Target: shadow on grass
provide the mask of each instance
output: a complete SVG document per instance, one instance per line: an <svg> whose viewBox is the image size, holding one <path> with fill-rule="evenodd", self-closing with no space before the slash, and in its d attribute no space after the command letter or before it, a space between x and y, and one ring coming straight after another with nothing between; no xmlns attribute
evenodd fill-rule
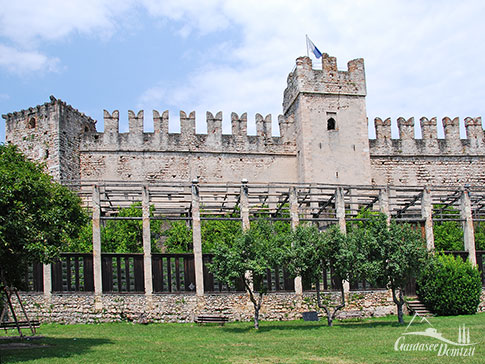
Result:
<svg viewBox="0 0 485 364"><path fill-rule="evenodd" d="M290 330L304 331L324 329L328 329L330 330L334 328L345 329L352 329L373 328L384 327L393 328L391 327L400 328L405 328L409 322L407 322L403 325L398 323L396 318L396 321L384 321L372 322L365 320L360 321L354 320L334 321L334 327L329 327L325 319L317 322L310 322L306 323L302 321L301 323L287 323L281 322L274 324L268 321L260 323L259 332L267 332L275 330L284 331L292 331ZM224 326L222 330L229 333L242 333L252 331L256 331L253 324L247 323L247 326L239 327ZM420 325L418 322L416 325Z"/></svg>
<svg viewBox="0 0 485 364"><path fill-rule="evenodd" d="M360 321L362 322L356 321L341 321L336 324L337 325L343 328L354 329L366 328L389 327L405 328L409 322L404 321L406 322L403 324L398 324L397 319L394 321L372 322Z"/></svg>
<svg viewBox="0 0 485 364"><path fill-rule="evenodd" d="M2 343L2 349L0 349L0 363L18 363L34 359L51 358L67 358L82 355L89 351L96 346L110 344L114 343L111 340L103 338L52 338L46 337L41 339L37 339L32 341L12 341L12 345L10 348ZM27 344L32 344L27 346L19 347L15 345L16 343Z"/></svg>
<svg viewBox="0 0 485 364"><path fill-rule="evenodd" d="M305 331L321 329L322 325L318 323L304 324L272 324L269 322L265 323L264 321L260 326L259 330L255 330L253 324L249 324L244 327L236 327L224 326L222 329L223 331L233 333L242 333L251 331L266 332L275 330L286 331L296 330L301 331Z"/></svg>

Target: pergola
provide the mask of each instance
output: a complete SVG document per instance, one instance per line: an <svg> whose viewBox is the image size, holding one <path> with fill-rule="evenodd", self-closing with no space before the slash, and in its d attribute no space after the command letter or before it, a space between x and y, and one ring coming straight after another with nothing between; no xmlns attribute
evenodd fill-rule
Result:
<svg viewBox="0 0 485 364"><path fill-rule="evenodd" d="M476 264L474 233L474 222L485 221L485 187L471 186L373 186L288 183L251 183L245 180L238 183L216 184L194 182L162 183L105 181L74 183L69 186L78 192L85 207L91 211L93 220L93 248L94 288L95 294L102 294L101 269L101 226L104 220L134 219L143 221L144 273L146 294L151 294L152 280L152 268L150 230L150 221L155 219L174 220L185 220L192 225L196 288L197 295L204 295L203 272L203 261L201 243L201 220L240 220L244 229L249 229L251 221L259 218L290 222L294 229L301 222L315 223L322 229L329 225L337 224L345 231L347 222L364 220L363 210L380 211L393 220L415 224L421 227L429 250L434 248L433 221L457 221L462 223L464 231L464 246L472 263ZM142 217L118 217L119 210L137 203L142 211ZM295 281L295 291L301 294L302 286ZM51 281L47 271L44 281Z"/></svg>

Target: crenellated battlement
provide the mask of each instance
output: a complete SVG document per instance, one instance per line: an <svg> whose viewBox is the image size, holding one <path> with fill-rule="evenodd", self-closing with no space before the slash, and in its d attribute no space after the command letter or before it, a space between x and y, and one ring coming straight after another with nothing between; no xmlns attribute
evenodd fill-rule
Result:
<svg viewBox="0 0 485 364"><path fill-rule="evenodd" d="M322 55L322 70L313 69L312 60L308 57L297 57L295 69L287 76L287 87L284 92L283 107L283 111L285 116L297 98L299 94L305 94L351 96L366 97L366 87L364 61L362 58L352 60L348 62L346 71L338 71L336 58L324 53Z"/></svg>
<svg viewBox="0 0 485 364"><path fill-rule="evenodd" d="M79 154L80 140L79 135L84 132L96 132L96 121L63 101L50 95L50 101L40 105L19 111L2 115L5 120L6 129L5 138L7 143L15 144L31 159L44 162L47 170L56 180L80 179L79 168Z"/></svg>
<svg viewBox="0 0 485 364"><path fill-rule="evenodd" d="M92 123L93 125L97 122L82 112L63 101L51 95L49 98L51 102L46 102L46 103L18 111L13 112L6 114L2 114L2 118L6 120L6 121L18 118L24 118L32 115L49 113L54 111L56 106L61 107L69 112L73 113L82 118L87 122Z"/></svg>
<svg viewBox="0 0 485 364"><path fill-rule="evenodd" d="M165 111L161 114L153 109L153 132L144 132L144 111L128 111L129 133L119 133L119 111L115 110L111 113L104 109L104 132L88 132L83 134L81 149L85 151L152 151L199 152L222 153L227 152L246 153L295 153L295 140L293 123L286 120L283 116L279 115L280 136L272 136L272 115L264 117L260 114L255 114L256 135L247 135L247 114L245 113L240 116L235 113L231 114L232 133L227 135L222 133L223 116L221 111L214 114L210 112L206 112L207 134L196 134L196 113L180 111L180 133L169 133L169 112Z"/></svg>
<svg viewBox="0 0 485 364"><path fill-rule="evenodd" d="M390 156L411 155L484 155L483 147L485 144L485 135L483 130L481 117L472 118L468 117L464 119L463 123L466 133L466 137L461 139L460 130L460 119L457 117L453 118L447 117L443 117L440 124L436 117L429 118L423 117L417 120L412 117L408 119L400 117L395 120L398 132L398 138L392 138L391 133L391 119L374 118L374 125L376 138L369 140L371 155L386 155Z"/></svg>

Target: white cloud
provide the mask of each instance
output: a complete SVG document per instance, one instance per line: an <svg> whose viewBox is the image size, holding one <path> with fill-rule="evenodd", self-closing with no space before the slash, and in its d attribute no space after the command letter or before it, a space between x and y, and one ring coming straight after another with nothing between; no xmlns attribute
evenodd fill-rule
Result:
<svg viewBox="0 0 485 364"><path fill-rule="evenodd" d="M282 81L285 77L272 77L262 70L252 68L236 69L231 67L217 66L209 67L209 66L189 76L190 82L184 86L178 87L171 85L157 85L145 91L138 100L138 108L143 109L157 108L158 104L169 105L172 112L170 118L172 124L177 122L177 110L191 111L196 109L198 129L204 130L205 112L210 111L214 114L222 110L224 114L224 132L230 132L230 121L231 111L240 114L248 111L248 127L251 133L255 131L254 118L255 113L267 114L272 112L275 129L277 124L277 115L282 112L280 107L284 85Z"/></svg>
<svg viewBox="0 0 485 364"><path fill-rule="evenodd" d="M59 66L59 60L42 54L41 45L47 42L60 41L74 34L109 37L122 27L129 26L133 13L143 8L151 16L165 22L169 21L176 34L195 42L199 36L215 32L223 36L226 31L238 34L238 44L232 39L225 39L223 44L208 49L198 70L188 75L184 86L168 85L164 79L155 81L138 99L140 105L151 108L163 103L182 108L247 112L276 113L281 112L281 102L287 74L293 68L295 57L306 53L304 36L307 32L321 50L338 57L339 67L345 69L346 61L359 57L365 58L368 84L368 116L433 116L439 113L463 116L468 112L475 115L483 111L485 76L481 69L485 52L482 26L485 3L479 0L444 1L350 0L244 0L68 0L30 0L14 1L0 0L0 34L5 40L0 57L0 66L17 73L42 70L53 71Z"/></svg>
<svg viewBox="0 0 485 364"><path fill-rule="evenodd" d="M48 71L49 72L57 71L59 68L59 58L50 58L38 52L32 51L20 51L14 48L3 45L0 44L0 67L17 74L22 74L28 72Z"/></svg>
<svg viewBox="0 0 485 364"><path fill-rule="evenodd" d="M25 46L35 47L39 41L52 40L59 40L75 32L86 34L93 34L97 35L110 34L116 29L116 17L125 12L133 6L133 1L129 0L41 0L24 0L20 1L0 0L0 35L18 44Z"/></svg>
<svg viewBox="0 0 485 364"><path fill-rule="evenodd" d="M46 41L53 42L62 40L71 35L76 33L101 37L109 37L116 29L119 15L123 14L135 4L132 0L41 0L24 0L18 1L0 0L0 35L10 46L0 45L0 66L14 73L22 73L43 71L50 72L58 70L59 59L55 57L49 57L40 50Z"/></svg>
<svg viewBox="0 0 485 364"><path fill-rule="evenodd" d="M281 102L286 76L293 66L295 57L306 53L304 36L307 32L321 50L338 57L339 67L344 70L349 59L365 57L368 85L368 117L427 116L457 115L462 117L483 112L480 100L485 96L482 85L485 81L482 66L485 49L482 39L482 15L485 9L485 4L479 1L454 1L426 2L413 0L404 2L377 0L362 2L348 0L338 1L261 1L257 0L200 2L196 1L166 1L163 6L155 6L154 1L144 0L145 4L153 16L162 16L178 20L185 34L217 31L231 27L240 30L243 39L232 52L220 53L217 60L211 59L196 72L188 76L189 84L159 95L166 102L192 103L196 107L205 107L212 110L263 112L281 112Z"/></svg>
<svg viewBox="0 0 485 364"><path fill-rule="evenodd" d="M157 17L165 17L181 23L182 25L179 30L179 34L186 37L194 31L204 34L223 29L230 25L230 20L224 10L224 8L228 1L214 0L206 0L202 1L198 0L140 0L140 3L146 8L150 15Z"/></svg>

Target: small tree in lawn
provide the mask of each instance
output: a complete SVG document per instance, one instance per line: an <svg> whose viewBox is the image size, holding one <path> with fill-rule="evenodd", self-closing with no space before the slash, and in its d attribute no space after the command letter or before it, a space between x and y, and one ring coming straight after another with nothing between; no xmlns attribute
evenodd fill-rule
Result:
<svg viewBox="0 0 485 364"><path fill-rule="evenodd" d="M307 226L299 225L292 236L292 247L288 249L286 257L288 268L293 276L302 276L303 279L316 285L317 302L318 306L326 312L328 325L332 326L337 313L345 306L345 296L343 283L344 279L348 281L358 275L357 269L359 265L356 261L357 257L351 245L352 241L341 232L337 226L333 226L326 231L321 233L315 226ZM340 302L333 304L329 301L322 302L320 287L320 282L323 271L332 271L334 280L339 284L340 292Z"/></svg>
<svg viewBox="0 0 485 364"><path fill-rule="evenodd" d="M403 324L404 289L407 283L416 273L423 264L427 254L425 246L419 233L407 224L399 224L392 220L388 226L385 214L378 214L368 217L367 221L360 224L350 232L359 244L359 249L364 258L362 265L367 280L373 282L385 282L392 292L393 300L397 307L399 323Z"/></svg>
<svg viewBox="0 0 485 364"><path fill-rule="evenodd" d="M259 220L251 225L251 229L234 238L234 240L221 243L214 247L213 252L214 256L209 268L217 279L226 283L227 285L232 286L236 280L242 279L251 301L254 307L254 323L255 329L259 329L259 314L264 294L267 293L268 287L263 284L263 278L266 274L268 269L272 269L277 265L281 264L283 253L284 238L281 234L276 235L271 224L263 220Z"/></svg>

